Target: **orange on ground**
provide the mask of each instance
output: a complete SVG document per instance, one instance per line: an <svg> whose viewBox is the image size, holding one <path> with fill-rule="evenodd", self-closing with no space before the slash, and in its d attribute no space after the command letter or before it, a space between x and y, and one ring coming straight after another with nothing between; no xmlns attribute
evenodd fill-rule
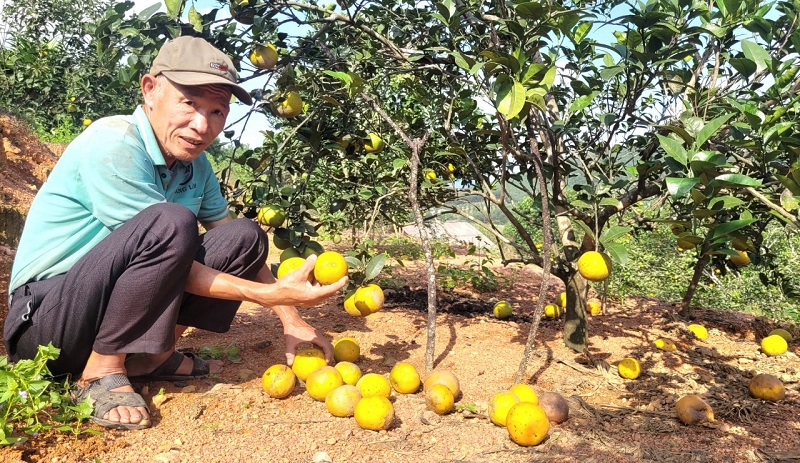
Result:
<svg viewBox="0 0 800 463"><path fill-rule="evenodd" d="M424 382L423 388L428 389L437 384L442 384L448 387L456 399L460 393L460 384L458 379L452 371L444 370L431 372Z"/></svg>
<svg viewBox="0 0 800 463"><path fill-rule="evenodd" d="M336 388L344 384L341 374L337 369L331 366L325 366L310 373L305 381L306 389L310 396L317 401L324 401L327 395Z"/></svg>
<svg viewBox="0 0 800 463"><path fill-rule="evenodd" d="M394 419L394 409L390 400L385 397L373 396L375 397L364 397L358 401L354 411L354 416L355 420L360 427L364 429L379 431L380 430L386 430L390 428Z"/></svg>
<svg viewBox="0 0 800 463"><path fill-rule="evenodd" d="M533 446L539 444L545 439L550 428L550 423L544 410L538 405L528 402L520 402L512 407L509 411L506 417L506 427L509 433L511 440L522 446Z"/></svg>
<svg viewBox="0 0 800 463"><path fill-rule="evenodd" d="M418 391L421 384L420 377L416 369L411 363L401 362L395 365L392 369L389 376L389 381L396 392L403 394L412 394Z"/></svg>
<svg viewBox="0 0 800 463"><path fill-rule="evenodd" d="M305 381L312 372L327 365L323 351L315 347L310 347L298 350L292 365L292 370L300 380Z"/></svg>
<svg viewBox="0 0 800 463"><path fill-rule="evenodd" d="M266 369L262 377L262 388L271 398L285 398L291 394L296 384L296 376L289 366L281 364L275 364Z"/></svg>

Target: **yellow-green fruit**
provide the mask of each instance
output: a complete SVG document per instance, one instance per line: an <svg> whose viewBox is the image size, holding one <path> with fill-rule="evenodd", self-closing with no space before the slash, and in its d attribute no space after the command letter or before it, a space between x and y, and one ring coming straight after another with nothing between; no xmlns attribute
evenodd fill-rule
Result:
<svg viewBox="0 0 800 463"><path fill-rule="evenodd" d="M305 382L307 393L315 400L320 401L324 401L327 395L336 388L344 384L343 378L338 370L332 366L324 366L310 373Z"/></svg>
<svg viewBox="0 0 800 463"><path fill-rule="evenodd" d="M303 103L302 99L298 93L291 91L287 92L284 100L278 104L274 106L274 113L278 116L284 118L293 118L299 115L303 109Z"/></svg>
<svg viewBox="0 0 800 463"><path fill-rule="evenodd" d="M686 327L691 332L700 340L704 340L708 339L708 333L707 329L703 326L698 324L691 324Z"/></svg>
<svg viewBox="0 0 800 463"><path fill-rule="evenodd" d="M276 235L273 235L273 243L275 247L276 248L280 250L285 250L291 247L292 245L290 241L283 239Z"/></svg>
<svg viewBox="0 0 800 463"><path fill-rule="evenodd" d="M306 244L301 254L302 257L307 258L313 255L319 255L321 251L317 250L322 247L318 242L314 241L310 241L306 243Z"/></svg>
<svg viewBox="0 0 800 463"><path fill-rule="evenodd" d="M261 69L265 69L266 70L271 69L276 65L278 58L278 54L276 48L271 44L267 45L259 45L254 48L249 55L249 59L253 65Z"/></svg>
<svg viewBox="0 0 800 463"><path fill-rule="evenodd" d="M488 408L488 414L492 423L498 426L506 426L506 418L509 410L520 401L516 395L509 391L503 391L495 394L490 400Z"/></svg>
<svg viewBox="0 0 800 463"><path fill-rule="evenodd" d="M344 383L346 384L355 386L362 375L361 369L355 363L344 361L336 363L334 367L338 370L342 376Z"/></svg>
<svg viewBox="0 0 800 463"><path fill-rule="evenodd" d="M375 431L386 430L390 428L394 419L394 411L392 403L385 397L374 396L370 397L364 397L358 401L354 411L354 419L361 428Z"/></svg>
<svg viewBox="0 0 800 463"><path fill-rule="evenodd" d="M493 308L493 313L496 318L500 319L504 319L508 318L513 314L513 310L511 306L508 302L504 301L498 301Z"/></svg>
<svg viewBox="0 0 800 463"><path fill-rule="evenodd" d="M600 282L605 280L611 274L611 261L605 254L595 251L588 251L581 255L577 262L578 272L587 280L595 282Z"/></svg>
<svg viewBox="0 0 800 463"><path fill-rule="evenodd" d="M562 308L566 308L567 304L567 293L565 292L561 292L558 297L557 304L558 306Z"/></svg>
<svg viewBox="0 0 800 463"><path fill-rule="evenodd" d="M380 153L385 147L385 143L377 133L371 132L368 135L368 140L364 144L364 149L369 153Z"/></svg>
<svg viewBox="0 0 800 463"><path fill-rule="evenodd" d="M641 373L641 369L639 363L636 359L632 358L626 358L621 361L618 365L618 371L620 376L627 379L637 379Z"/></svg>
<svg viewBox="0 0 800 463"><path fill-rule="evenodd" d="M744 251L748 250L749 247L747 242L741 238L736 237L738 238L734 238L731 242L731 246L736 250L740 251Z"/></svg>
<svg viewBox="0 0 800 463"><path fill-rule="evenodd" d="M83 125L84 127L88 127L92 122L92 120L88 118L85 118L83 121Z"/></svg>
<svg viewBox="0 0 800 463"><path fill-rule="evenodd" d="M298 350L292 365L292 370L299 380L305 381L311 373L327 365L323 351L315 347L311 347Z"/></svg>
<svg viewBox="0 0 800 463"><path fill-rule="evenodd" d="M284 250L283 250L279 256L279 260L281 263L291 258L298 257L302 257L301 253L296 249L294 248L288 248Z"/></svg>
<svg viewBox="0 0 800 463"><path fill-rule="evenodd" d="M423 173L426 179L431 182L435 181L437 179L437 175L436 174L433 170L429 169L424 169Z"/></svg>
<svg viewBox="0 0 800 463"><path fill-rule="evenodd" d="M360 378L356 385L364 398L369 397L378 396L387 398L390 397L392 389L390 382L385 376L375 373L367 373Z"/></svg>
<svg viewBox="0 0 800 463"><path fill-rule="evenodd" d="M677 347L672 340L660 338L654 341L654 345L659 349L663 351L671 352L675 352L677 349Z"/></svg>
<svg viewBox="0 0 800 463"><path fill-rule="evenodd" d="M533 446L542 442L545 438L550 428L550 423L544 410L538 405L528 402L520 402L512 407L509 411L506 417L506 427L509 433L511 440L522 446Z"/></svg>
<svg viewBox="0 0 800 463"><path fill-rule="evenodd" d="M395 365L390 372L389 380L394 390L399 393L404 394L412 394L418 391L421 385L421 380L419 374L416 369L411 363L401 362Z"/></svg>
<svg viewBox="0 0 800 463"><path fill-rule="evenodd" d="M280 206L272 205L259 208L257 219L260 224L272 227L280 227L283 223L285 219L285 212Z"/></svg>
<svg viewBox="0 0 800 463"><path fill-rule="evenodd" d="M334 342L333 346L334 348L334 357L335 361L340 362L344 361L354 363L357 361L360 355L360 347L357 341L351 337L344 337Z"/></svg>
<svg viewBox="0 0 800 463"><path fill-rule="evenodd" d="M599 315L602 310L602 301L597 298L590 298L586 303L586 311L592 315Z"/></svg>
<svg viewBox="0 0 800 463"><path fill-rule="evenodd" d="M736 250L737 255L729 257L730 262L734 264L739 267L747 266L751 261L749 256L747 252L739 250Z"/></svg>
<svg viewBox="0 0 800 463"><path fill-rule="evenodd" d="M788 348L788 344L784 338L776 334L765 337L761 342L761 346L762 350L766 355L773 356L778 356L783 354L787 352Z"/></svg>
<svg viewBox="0 0 800 463"><path fill-rule="evenodd" d="M305 261L302 257L291 257L281 262L278 268L276 276L278 279L282 278L288 274L298 269L304 265ZM311 278L308 279L311 280Z"/></svg>
<svg viewBox="0 0 800 463"><path fill-rule="evenodd" d="M554 319L560 318L561 312L560 308L557 305L553 304L547 304L544 308L544 313L547 318Z"/></svg>
<svg viewBox="0 0 800 463"><path fill-rule="evenodd" d="M685 227L683 225L679 224L675 223L677 224L672 224L670 227L671 232L675 235L679 235L683 233L685 231Z"/></svg>
<svg viewBox="0 0 800 463"><path fill-rule="evenodd" d="M677 241L677 246L682 249L685 250L693 249L697 246L696 245L695 243L684 238L678 238Z"/></svg>
<svg viewBox="0 0 800 463"><path fill-rule="evenodd" d="M368 285L357 289L355 293L354 303L356 308L363 314L366 315L372 314L378 311L383 307L385 299L382 289L377 284L370 284Z"/></svg>
<svg viewBox="0 0 800 463"><path fill-rule="evenodd" d="M455 398L451 390L445 384L436 384L431 387L425 389L425 399L427 408L440 415L446 414L453 410Z"/></svg>
<svg viewBox="0 0 800 463"><path fill-rule="evenodd" d="M758 374L749 381L748 388L750 393L755 397L763 400L776 401L784 399L786 394L784 385L776 376L768 374Z"/></svg>
<svg viewBox="0 0 800 463"><path fill-rule="evenodd" d="M530 385L523 383L517 383L512 386L509 391L518 397L521 402L528 402L538 404L538 397L534 389Z"/></svg>
<svg viewBox="0 0 800 463"><path fill-rule="evenodd" d="M367 313L363 313L359 310L355 304L355 292L354 292L345 298L343 306L346 312L350 315L356 317L360 317L365 316L370 314L367 309Z"/></svg>
<svg viewBox="0 0 800 463"><path fill-rule="evenodd" d="M296 375L287 365L277 364L269 367L262 376L262 388L271 398L285 398L291 394L296 384Z"/></svg>
<svg viewBox="0 0 800 463"><path fill-rule="evenodd" d="M770 336L773 335L777 335L783 338L787 343L787 344L792 342L793 340L793 336L787 330L780 328L772 330L769 334Z"/></svg>

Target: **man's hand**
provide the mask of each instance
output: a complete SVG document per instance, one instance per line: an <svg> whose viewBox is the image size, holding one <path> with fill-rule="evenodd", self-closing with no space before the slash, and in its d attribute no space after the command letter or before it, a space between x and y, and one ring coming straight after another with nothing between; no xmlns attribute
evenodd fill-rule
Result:
<svg viewBox="0 0 800 463"><path fill-rule="evenodd" d="M309 281L309 276L313 271L316 260L316 255L311 255L304 263L301 267L296 270L289 273L276 281L273 288L268 288L272 291L276 292L282 296L281 305L302 306L313 306L332 296L337 292L344 287L348 280L346 276L331 285L320 285L317 283L311 284Z"/></svg>
<svg viewBox="0 0 800 463"><path fill-rule="evenodd" d="M324 351L326 362L331 363L334 357L334 353L332 344L330 340L311 326L298 317L288 319L283 322L286 347L286 353L287 364L291 366L295 357L298 345L305 342L310 342L320 347Z"/></svg>

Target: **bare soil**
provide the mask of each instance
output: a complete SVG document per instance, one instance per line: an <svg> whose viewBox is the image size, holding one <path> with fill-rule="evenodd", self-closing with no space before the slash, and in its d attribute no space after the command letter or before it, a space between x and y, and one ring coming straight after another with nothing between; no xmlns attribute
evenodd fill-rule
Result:
<svg viewBox="0 0 800 463"><path fill-rule="evenodd" d="M440 417L426 411L422 393L392 396L397 419L389 431L375 432L360 429L352 418L331 417L323 403L312 400L301 385L285 400L272 399L261 391L260 376L269 365L285 362L281 324L270 310L245 303L228 334L189 331L178 346L193 349L234 345L241 349L241 359L227 360L223 374L185 383L152 383L141 389L148 402L163 388L167 400L151 405L155 426L143 431L114 431L92 426L100 435L45 433L17 446L0 448L0 462L395 462L490 462L494 461L611 462L723 462L800 461L800 364L797 341L784 356L768 357L760 353L759 339L781 323L721 310L699 309L695 321L709 328L710 338L700 342L669 316L675 309L670 304L642 297L610 301L603 314L590 318L590 355L578 354L564 346L561 334L563 320L543 320L525 379L539 392L554 391L569 399L570 419L551 427L547 441L530 449L513 444L504 428L495 426L484 416L490 396L514 384L536 304L540 275L535 267L496 267L506 277L500 290L490 295L476 293L466 288L440 294L440 309L436 319L435 369L452 370L460 380L462 391L456 412ZM398 360L412 363L424 374L427 313L424 269L414 264L394 269L398 289L388 289L385 309L366 318L352 318L343 311L341 297L302 312L306 319L334 339L352 335L361 345L361 371L386 374ZM23 212L41 180L38 174L48 169L41 159L56 159L51 153L8 153L8 162L0 169L1 195ZM717 421L703 426L685 426L675 418L674 403L687 393L700 394L713 406ZM762 371L783 379L788 396L780 402L765 402L748 396L747 380ZM624 380L616 374L615 363L628 356L639 358L644 372L638 380ZM0 244L0 293L5 294L13 246ZM511 320L498 321L490 314L493 302L504 298L516 307ZM680 349L672 354L652 347L657 337L670 337ZM554 299L564 286L553 279L549 298ZM5 319L5 297L0 297L0 318ZM800 329L782 324L798 337Z"/></svg>

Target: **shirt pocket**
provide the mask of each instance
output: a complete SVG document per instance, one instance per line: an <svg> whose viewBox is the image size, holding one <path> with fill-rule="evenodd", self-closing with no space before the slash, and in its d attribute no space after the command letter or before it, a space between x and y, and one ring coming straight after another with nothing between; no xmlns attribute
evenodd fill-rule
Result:
<svg viewBox="0 0 800 463"><path fill-rule="evenodd" d="M186 207L192 211L196 217L199 213L202 202L202 198L175 198L174 203L182 205Z"/></svg>

